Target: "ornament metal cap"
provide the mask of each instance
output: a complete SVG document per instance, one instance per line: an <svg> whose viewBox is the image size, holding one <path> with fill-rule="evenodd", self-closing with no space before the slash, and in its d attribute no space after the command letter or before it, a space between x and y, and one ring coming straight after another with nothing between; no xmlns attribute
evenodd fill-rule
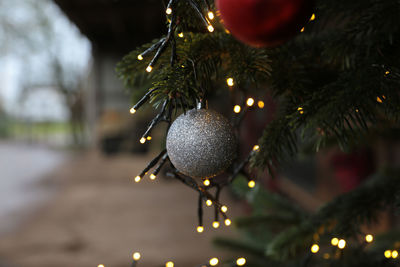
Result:
<svg viewBox="0 0 400 267"><path fill-rule="evenodd" d="M208 101L206 100L200 99L197 103L197 107L198 111L200 109L208 109Z"/></svg>

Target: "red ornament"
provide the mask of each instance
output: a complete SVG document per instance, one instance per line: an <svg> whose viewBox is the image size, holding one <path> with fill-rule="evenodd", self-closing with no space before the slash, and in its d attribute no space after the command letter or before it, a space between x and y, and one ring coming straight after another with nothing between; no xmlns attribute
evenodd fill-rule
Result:
<svg viewBox="0 0 400 267"><path fill-rule="evenodd" d="M302 28L312 15L313 4L314 0L216 0L217 7L220 12L223 23L233 36L239 40L251 46L260 47L268 47L278 45L290 39L294 34L299 33Z"/></svg>

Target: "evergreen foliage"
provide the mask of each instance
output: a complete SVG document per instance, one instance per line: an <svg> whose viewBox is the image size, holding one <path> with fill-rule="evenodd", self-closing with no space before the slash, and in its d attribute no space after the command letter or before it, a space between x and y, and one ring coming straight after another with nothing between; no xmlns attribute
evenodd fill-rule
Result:
<svg viewBox="0 0 400 267"><path fill-rule="evenodd" d="M156 40L126 55L116 69L127 86L144 94L146 89L139 86L145 80L152 83L151 101L157 106L168 99L175 110L183 111L194 107L197 101L218 90L227 90L222 85L227 77L235 77L236 86L245 90L257 88L273 95L280 109L274 120L268 125L259 141L260 149L251 159L252 167L262 170L266 168L272 171L298 151L300 142L312 143L315 153L333 141L346 151L360 144L388 136L398 136L400 109L400 24L398 18L400 14L400 2L396 0L318 0L315 9L316 19L307 24L304 31L289 42L279 47L264 49L252 48L238 42L219 25L213 22L216 32L206 33L203 22L188 7L186 1L178 5L179 24L174 30L174 37L182 30L185 38L173 38L175 47L167 47L160 57L151 74L145 75L145 70L152 58L149 53L139 62L137 56L160 40ZM355 190L340 196L324 206L315 214L309 214L281 196L273 195L259 188L251 191L243 190L244 182L239 180L236 187L253 207L252 217L237 219L236 224L244 234L242 241L218 239L216 244L246 252L252 257L246 266L361 266L395 266L395 261L384 259L382 248L395 246L400 237L398 230L377 238L372 246L360 242L362 226L378 221L382 210L392 210L400 206L399 169L381 169L369 181ZM308 251L313 242L329 244L331 236L340 236L348 240L348 249L334 251L332 258L325 259L321 256L314 256ZM204 1L193 1L201 6Z"/></svg>
<svg viewBox="0 0 400 267"><path fill-rule="evenodd" d="M400 232L396 230L377 236L373 244L366 245L362 227L378 221L383 211L395 209L392 201L400 194L400 185L398 181L400 169L382 169L362 185L353 191L339 196L323 206L314 214L310 214L295 206L286 199L258 187L254 190L248 189L244 179L237 180L234 185L236 192L247 199L253 210L251 216L236 219L235 224L243 233L243 237L240 241L221 238L215 240L216 245L224 247L247 254L255 264L247 266L266 266L273 262L273 266L314 266L397 266L395 261L388 260L383 257L383 253L386 249L395 247L400 241ZM330 253L330 258L326 259L321 255L311 256L310 247L317 242L321 247L325 245L325 252ZM346 249L342 250L333 247L329 248L330 240L334 237L341 237L347 241Z"/></svg>

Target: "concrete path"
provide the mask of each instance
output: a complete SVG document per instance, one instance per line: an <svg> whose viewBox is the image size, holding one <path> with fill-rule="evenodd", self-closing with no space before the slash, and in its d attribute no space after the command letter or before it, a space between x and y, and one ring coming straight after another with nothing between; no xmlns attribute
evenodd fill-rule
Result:
<svg viewBox="0 0 400 267"><path fill-rule="evenodd" d="M35 205L44 200L49 196L50 191L44 191L39 187L35 185L47 174L62 164L67 158L66 153L38 146L23 144L4 142L0 142L0 231L0 235L5 232L10 231L17 225L21 215L21 211L25 209L25 213Z"/></svg>
<svg viewBox="0 0 400 267"><path fill-rule="evenodd" d="M199 234L195 231L197 224L197 194L189 188L178 182L159 178L151 182L148 177L138 184L132 183L131 179L136 176L149 160L150 156L120 156L108 158L94 152L83 155L77 156L71 161L56 170L43 186L50 187L56 185L60 189L55 197L20 230L0 239L0 257L15 266L32 267L95 267L99 264L103 264L107 267L117 267L130 266L132 252L141 251L142 258L138 267L160 267L170 260L174 261L176 267L193 267L206 262L212 257L217 256L224 257L225 253L215 250L211 244L212 237L219 235L233 235L232 227L225 227L215 230L211 227L213 210L207 207L205 211L205 233ZM239 214L242 209L241 204L232 201L224 191L222 202L229 206L229 215Z"/></svg>

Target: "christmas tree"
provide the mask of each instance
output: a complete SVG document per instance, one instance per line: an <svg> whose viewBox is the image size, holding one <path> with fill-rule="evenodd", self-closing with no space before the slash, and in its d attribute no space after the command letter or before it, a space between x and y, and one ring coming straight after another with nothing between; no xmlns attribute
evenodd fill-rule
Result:
<svg viewBox="0 0 400 267"><path fill-rule="evenodd" d="M233 126L240 128L247 113L255 109L261 112L276 109L256 145L243 138L238 141L255 147L232 162L232 158L222 156L222 167L213 173L201 176L208 166L200 166L193 155L214 154L229 147L232 142L219 149L186 147L189 151L185 156L186 161L192 164L190 171L172 158L172 150L188 140L174 140L172 148L167 146L135 179L137 183L154 167L150 178L154 179L164 166L169 165L171 169L170 175L199 193L199 232L203 231L202 204L215 206L214 226L218 228L220 215L228 226L231 222L226 213L226 208L218 199L221 189L233 184L233 190L251 205L251 215L234 222L243 233L243 238L238 240L218 239L217 244L247 255L245 259L226 261L227 265L266 266L397 266L400 246L400 232L394 223L376 236L367 231L383 217L395 215L400 203L399 167L394 156L373 161L376 166L365 171L357 169L357 161L361 156L350 157L356 152L383 149L385 153L396 153L393 145L397 143L400 109L399 87L400 83L400 25L398 21L400 2L393 0L365 0L347 1L341 0L299 1L252 1L258 8L248 8L248 1L217 1L218 7L204 0L169 1L166 5L167 34L133 51L123 58L117 69L119 75L132 90L136 104L130 109L133 115L147 101L160 110L139 142L151 141L151 132L156 125L165 122L173 128L175 119L182 113L186 116L198 107L212 109L228 104L233 106ZM370 177L358 186L352 185L343 193L313 212L308 212L279 192L272 192L260 184L266 171L269 177L279 177L288 163L302 156L319 155L336 146L349 154L335 157L335 172L347 183L357 176ZM208 122L194 121L202 127L221 128L213 116L207 118ZM182 138L202 139L202 135L189 136L184 123L177 128L182 130ZM226 134L218 135L221 131L215 128L216 143L226 143ZM274 10L266 17L260 9ZM225 177L212 178L225 169ZM369 162L366 158L360 166L365 169ZM260 178L259 186L254 179L256 172Z"/></svg>

